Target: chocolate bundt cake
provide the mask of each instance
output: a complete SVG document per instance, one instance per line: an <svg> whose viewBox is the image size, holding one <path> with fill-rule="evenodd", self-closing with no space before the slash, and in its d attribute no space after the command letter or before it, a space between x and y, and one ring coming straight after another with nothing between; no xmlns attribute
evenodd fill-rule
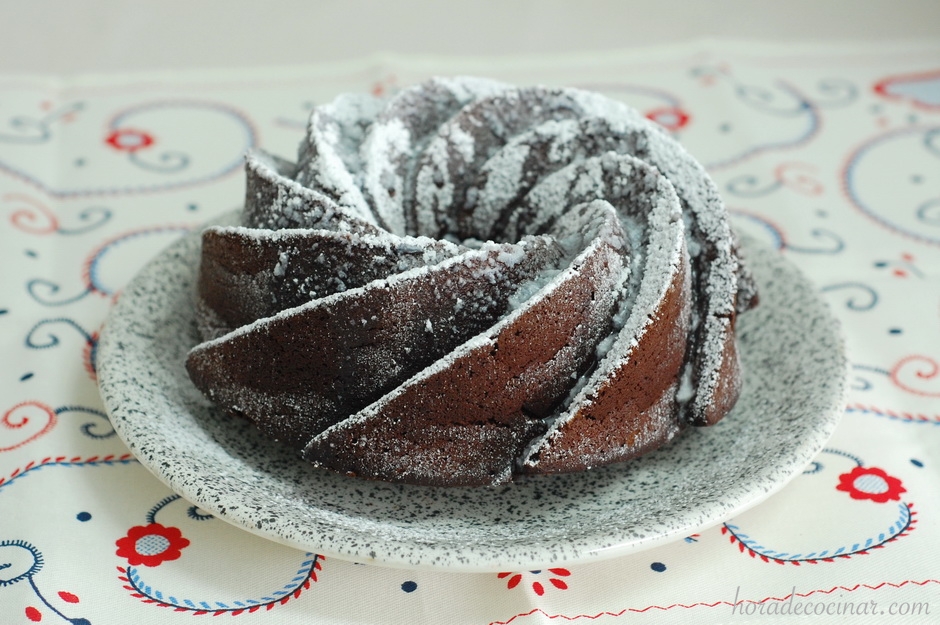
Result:
<svg viewBox="0 0 940 625"><path fill-rule="evenodd" d="M425 485L486 485L504 483L519 475L577 471L632 458L664 444L686 427L712 425L734 406L742 383L734 336L735 316L757 303L753 281L741 263L721 199L703 168L670 136L626 105L576 89L517 88L484 79L435 79L385 99L347 95L314 110L296 165L259 152L247 156L247 194L240 227L209 227L203 234L195 314L204 341L192 349L186 364L193 383L225 412L246 417L316 466L360 477Z"/></svg>

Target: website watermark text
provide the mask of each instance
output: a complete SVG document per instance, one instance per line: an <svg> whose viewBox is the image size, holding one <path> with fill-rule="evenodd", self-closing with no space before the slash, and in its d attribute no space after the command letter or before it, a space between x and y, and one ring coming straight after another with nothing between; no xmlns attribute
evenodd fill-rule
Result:
<svg viewBox="0 0 940 625"><path fill-rule="evenodd" d="M848 601L830 598L815 600L797 596L795 585L788 596L782 599L768 599L757 601L740 599L740 585L736 590L734 601L732 605L732 615L751 616L755 615L770 616L847 616L870 615L911 616L931 615L929 602L902 602L880 603L873 600L861 601Z"/></svg>

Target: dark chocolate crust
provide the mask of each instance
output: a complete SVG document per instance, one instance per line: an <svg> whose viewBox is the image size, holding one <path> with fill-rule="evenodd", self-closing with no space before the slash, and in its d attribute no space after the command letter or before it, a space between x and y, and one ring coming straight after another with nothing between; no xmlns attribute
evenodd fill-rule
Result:
<svg viewBox="0 0 940 625"><path fill-rule="evenodd" d="M203 342L191 351L186 366L195 385L225 411L251 419L262 432L291 446L316 467L366 478L439 486L472 486L505 483L515 476L574 471L628 459L657 448L690 426L712 425L731 410L740 392L741 375L734 336L735 317L758 302L753 281L742 262L717 189L700 165L660 129L629 108L598 95L571 89L519 88L477 79L435 79L385 100L347 95L314 111L296 164L259 153L248 156L246 198L241 226L206 230L195 303Z"/></svg>

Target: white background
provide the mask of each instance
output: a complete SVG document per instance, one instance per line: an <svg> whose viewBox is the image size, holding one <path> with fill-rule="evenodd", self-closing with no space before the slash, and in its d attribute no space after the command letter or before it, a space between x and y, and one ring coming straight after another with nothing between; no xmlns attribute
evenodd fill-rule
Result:
<svg viewBox="0 0 940 625"><path fill-rule="evenodd" d="M711 38L777 42L830 42L897 40L940 40L940 0L676 0L616 1L516 0L462 2L334 0L163 0L159 2L108 0L0 0L0 72L61 74L159 69L305 64L359 58L384 52L444 55L486 55L563 53L618 49Z"/></svg>

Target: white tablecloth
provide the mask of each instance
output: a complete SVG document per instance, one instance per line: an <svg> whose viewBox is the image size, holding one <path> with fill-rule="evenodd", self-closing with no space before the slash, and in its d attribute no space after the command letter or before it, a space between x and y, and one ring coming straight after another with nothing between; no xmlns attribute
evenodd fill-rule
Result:
<svg viewBox="0 0 940 625"><path fill-rule="evenodd" d="M0 325L4 358L0 386L0 623L188 623L200 613L250 623L559 623L784 622L803 619L837 623L851 610L859 623L936 622L940 617L940 252L940 45L748 47L705 43L618 53L533 59L463 60L389 56L316 67L112 76L0 76ZM99 331L122 286L160 249L211 217L240 205L243 192L242 153L255 146L292 158L311 107L347 90L387 93L435 74L479 74L519 84L542 83L586 87L628 102L668 128L705 164L722 190L736 227L775 247L807 274L843 325L851 368L850 392L841 425L817 460L779 494L736 518L666 546L616 559L547 570L473 574L367 566L285 548L213 518L169 491L135 460L110 427L97 393L95 350Z"/></svg>

